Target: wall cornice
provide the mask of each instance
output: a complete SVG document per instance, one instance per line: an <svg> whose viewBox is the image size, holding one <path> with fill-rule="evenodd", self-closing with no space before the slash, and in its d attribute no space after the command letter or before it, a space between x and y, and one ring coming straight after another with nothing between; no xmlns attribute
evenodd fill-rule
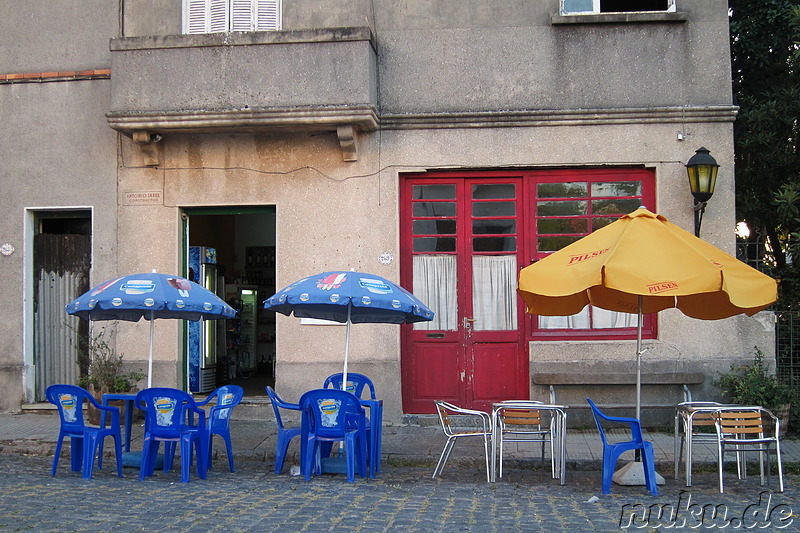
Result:
<svg viewBox="0 0 800 533"><path fill-rule="evenodd" d="M640 108L602 109L533 110L505 111L461 112L456 113L382 114L380 119L381 129L418 129L557 126L606 125L617 124L667 123L734 122L738 112L738 106L728 105L717 106L693 106Z"/></svg>

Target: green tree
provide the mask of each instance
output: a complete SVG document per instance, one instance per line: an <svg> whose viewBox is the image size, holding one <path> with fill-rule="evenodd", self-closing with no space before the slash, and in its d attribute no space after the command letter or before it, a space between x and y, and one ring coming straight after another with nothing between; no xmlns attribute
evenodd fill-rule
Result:
<svg viewBox="0 0 800 533"><path fill-rule="evenodd" d="M797 127L800 116L800 54L797 47L800 36L800 0L729 0L734 101L741 108L734 126L737 217L747 223L751 231L767 238L771 248L773 275L780 280L780 308L797 309L800 302L800 261L792 262L791 257L800 259L800 132Z"/></svg>

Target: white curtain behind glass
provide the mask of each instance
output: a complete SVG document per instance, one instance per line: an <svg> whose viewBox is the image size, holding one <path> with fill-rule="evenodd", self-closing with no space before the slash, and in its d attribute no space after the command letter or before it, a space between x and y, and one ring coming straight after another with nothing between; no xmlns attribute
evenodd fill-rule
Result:
<svg viewBox="0 0 800 533"><path fill-rule="evenodd" d="M457 294L456 255L415 255L413 259L413 294L429 307L435 314L434 320L415 323L413 328L423 330L444 330L455 331L457 327Z"/></svg>
<svg viewBox="0 0 800 533"><path fill-rule="evenodd" d="M589 313L590 306L586 306L580 313L570 316L538 316L539 329L588 329L592 328L597 329L626 328L636 327L638 324L638 316L634 314L615 312L593 307Z"/></svg>
<svg viewBox="0 0 800 533"><path fill-rule="evenodd" d="M590 329L590 324L589 305L577 314L569 316L538 316L539 329Z"/></svg>
<svg viewBox="0 0 800 533"><path fill-rule="evenodd" d="M594 328L626 328L637 327L638 323L638 314L615 312L594 307L592 311L593 315Z"/></svg>
<svg viewBox="0 0 800 533"><path fill-rule="evenodd" d="M505 256L473 256L473 318L477 320L474 324L474 330L512 330L517 328L517 301L516 284L517 264L515 255Z"/></svg>

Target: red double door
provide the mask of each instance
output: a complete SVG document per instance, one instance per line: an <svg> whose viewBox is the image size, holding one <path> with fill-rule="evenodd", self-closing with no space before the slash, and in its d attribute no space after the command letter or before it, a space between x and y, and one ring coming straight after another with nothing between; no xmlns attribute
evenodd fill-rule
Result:
<svg viewBox="0 0 800 533"><path fill-rule="evenodd" d="M405 413L430 413L435 411L433 400L444 399L464 407L489 410L494 401L527 398L529 393L529 364L521 323L524 309L516 291L523 239L523 184L520 177L496 175L457 177L427 173L418 177L410 176L403 179L401 194L402 283L437 313L435 320L403 328L402 378L403 408Z"/></svg>

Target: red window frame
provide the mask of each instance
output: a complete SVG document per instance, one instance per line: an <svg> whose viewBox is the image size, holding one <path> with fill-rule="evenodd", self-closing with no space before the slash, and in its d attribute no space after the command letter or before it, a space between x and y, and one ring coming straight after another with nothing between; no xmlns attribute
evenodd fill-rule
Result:
<svg viewBox="0 0 800 533"><path fill-rule="evenodd" d="M526 232L525 245L531 263L540 260L554 251L538 251L539 236L536 221L547 217L539 215L537 211L537 185L543 183L587 183L637 181L641 183L641 194L629 196L613 196L625 200L627 204L632 205L631 200L639 200L639 204L655 211L655 170L639 167L602 167L530 171L530 178L525 180L528 211L525 218ZM637 328L548 329L538 328L538 315L526 315L526 329L531 340L545 340L549 341L562 340L622 340L635 339L637 335ZM591 221L596 218L620 217L627 212L597 214L592 212L592 201L608 197L592 196L590 185L586 196L574 197L587 199L587 215L575 217L589 220L588 230L564 235L579 238L591 233ZM646 314L643 319L642 334L644 338L655 338L657 331L657 317L653 314Z"/></svg>
<svg viewBox="0 0 800 533"><path fill-rule="evenodd" d="M614 167L507 170L499 171L444 171L408 174L404 177L430 179L432 183L461 179L522 177L521 212L518 219L518 251L521 255L518 269L526 266L525 257L532 263L552 253L537 251L538 234L537 229L537 185L541 183L640 181L641 185L641 194L624 198L628 200L638 199L645 208L655 211L655 170L640 166L632 167ZM537 315L526 315L520 298L519 314L524 336L528 341L623 340L636 339L638 328L578 329L539 329ZM413 254L411 227L401 230L408 233L402 239L403 256L407 256L403 270L404 282L409 283L411 258ZM653 314L646 314L643 320L642 334L644 338L655 338L657 334L657 317ZM406 219L411 220L411 201L401 206L406 212ZM612 214L604 213L602 217L623 216L626 212ZM587 235L587 231L573 234L576 237ZM596 215L590 212L589 219Z"/></svg>

